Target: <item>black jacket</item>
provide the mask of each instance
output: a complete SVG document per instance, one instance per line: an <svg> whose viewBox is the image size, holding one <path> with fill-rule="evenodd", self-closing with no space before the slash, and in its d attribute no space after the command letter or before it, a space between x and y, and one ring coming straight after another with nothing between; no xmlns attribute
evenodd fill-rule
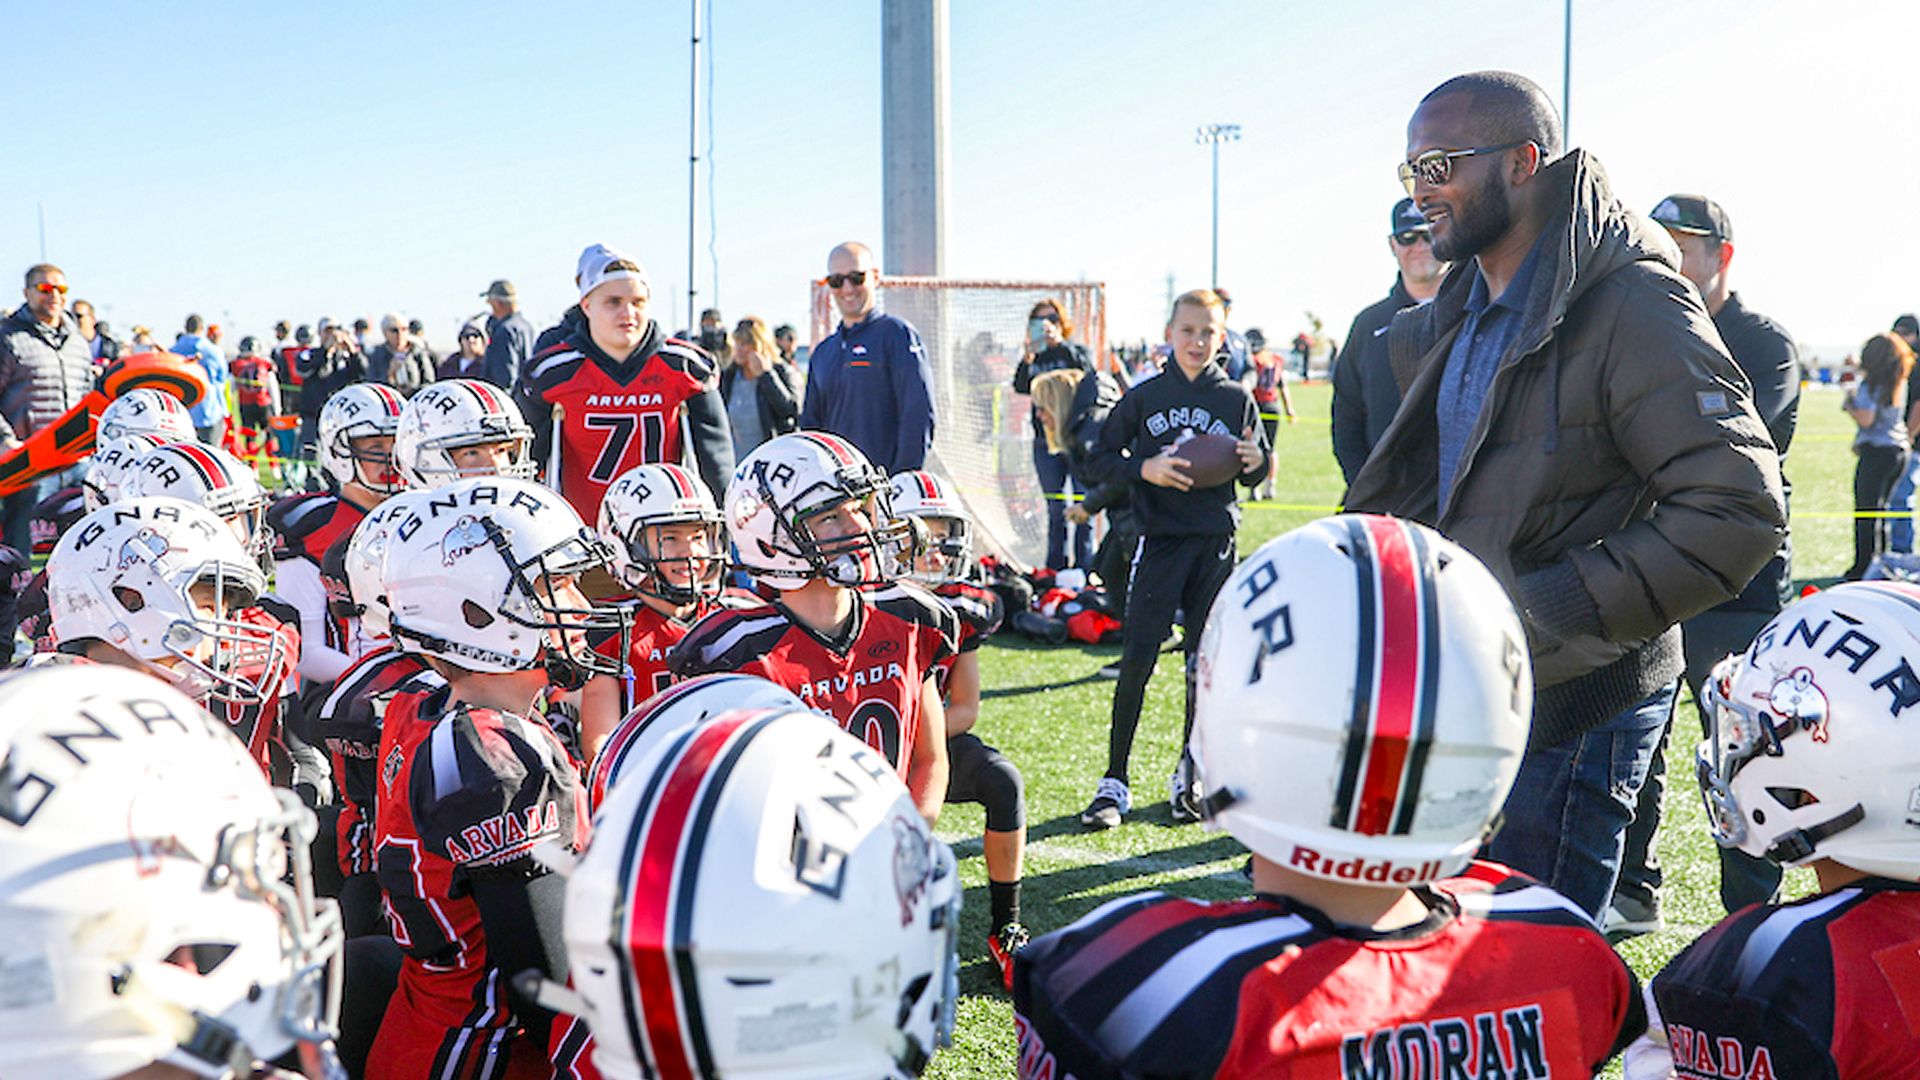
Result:
<svg viewBox="0 0 1920 1080"><path fill-rule="evenodd" d="M766 373L755 382L755 393L759 419L766 438L792 432L798 429L799 401L799 380L792 367L784 361L775 361L767 366ZM736 364L730 364L722 370L719 379L719 390L723 408L741 371Z"/></svg>
<svg viewBox="0 0 1920 1080"><path fill-rule="evenodd" d="M1162 370L1123 396L1102 425L1096 453L1092 458L1096 484L1121 479L1131 484L1133 512L1142 536L1231 535L1237 530L1239 511L1233 482L1182 492L1140 480L1141 465L1190 431L1242 437L1248 430L1264 447L1266 440L1250 390L1227 377L1218 364L1209 364L1196 379L1188 380L1176 359L1169 359ZM1250 486L1260 483L1269 471L1264 454L1260 463L1239 475L1238 483Z"/></svg>
<svg viewBox="0 0 1920 1080"><path fill-rule="evenodd" d="M1066 452L1070 471L1078 488L1087 491L1081 505L1089 515L1106 510L1114 521L1130 515L1131 484L1123 478L1113 478L1104 483L1095 483L1091 479L1095 471L1093 460L1098 451L1100 432L1105 420L1123 396L1124 390L1112 376L1096 370L1081 380L1069 409Z"/></svg>
<svg viewBox="0 0 1920 1080"><path fill-rule="evenodd" d="M1387 297L1364 309L1355 317L1333 368L1331 420L1333 449L1345 482L1350 484L1392 420L1400 401L1400 392L1390 365L1386 334L1396 312L1417 304L1398 277Z"/></svg>
<svg viewBox="0 0 1920 1080"><path fill-rule="evenodd" d="M1789 333L1772 320L1745 307L1738 293L1732 293L1712 320L1735 363L1742 369L1752 387L1754 409L1770 433L1781 460L1783 494L1790 495L1791 486L1785 477L1784 462L1796 429L1800 390L1800 374L1796 344ZM1783 533L1779 550L1739 595L1717 610L1765 612L1779 612L1792 598L1791 537Z"/></svg>
<svg viewBox="0 0 1920 1080"><path fill-rule="evenodd" d="M297 367L304 381L300 401L300 412L303 417L317 418L328 398L348 385L367 380L365 356L355 347L350 345L339 349L312 348L298 355Z"/></svg>

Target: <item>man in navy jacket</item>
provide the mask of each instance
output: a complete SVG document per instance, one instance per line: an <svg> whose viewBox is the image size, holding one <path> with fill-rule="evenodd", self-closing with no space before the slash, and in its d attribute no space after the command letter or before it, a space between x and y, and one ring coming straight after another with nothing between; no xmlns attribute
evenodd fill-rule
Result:
<svg viewBox="0 0 1920 1080"><path fill-rule="evenodd" d="M816 347L811 356L799 427L833 433L851 441L874 465L889 474L922 468L932 443L935 420L928 357L915 328L901 318L874 310L880 278L872 252L863 244L848 241L832 249L826 280L842 318L840 328Z"/></svg>

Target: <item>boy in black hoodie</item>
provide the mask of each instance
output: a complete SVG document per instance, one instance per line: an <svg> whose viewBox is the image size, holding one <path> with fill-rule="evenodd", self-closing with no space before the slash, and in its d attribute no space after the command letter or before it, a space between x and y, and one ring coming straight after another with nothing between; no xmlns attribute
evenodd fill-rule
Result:
<svg viewBox="0 0 1920 1080"><path fill-rule="evenodd" d="M1206 488L1196 487L1175 444L1199 433L1238 435L1242 470L1236 482L1250 487L1261 482L1268 472L1268 449L1249 390L1227 378L1217 358L1226 344L1225 302L1212 290L1193 290L1175 300L1165 335L1173 354L1162 370L1125 395L1103 423L1094 465L1102 479L1123 478L1132 482L1132 511L1142 538L1134 555L1119 678L1113 698L1108 768L1080 821L1091 829L1116 827L1131 807L1126 769L1147 683L1177 611L1183 616L1187 686L1183 750L1171 784L1171 807L1175 823L1199 821L1190 757L1184 748L1193 720L1193 661L1213 599L1234 568L1238 510L1233 481Z"/></svg>

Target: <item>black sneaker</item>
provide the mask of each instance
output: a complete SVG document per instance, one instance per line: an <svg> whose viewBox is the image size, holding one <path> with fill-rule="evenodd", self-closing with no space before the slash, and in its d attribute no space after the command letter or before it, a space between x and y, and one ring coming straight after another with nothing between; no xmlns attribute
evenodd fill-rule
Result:
<svg viewBox="0 0 1920 1080"><path fill-rule="evenodd" d="M1102 777L1098 784L1095 797L1079 818L1084 826L1095 829L1110 829L1119 825L1131 807L1130 791L1125 783L1111 777Z"/></svg>

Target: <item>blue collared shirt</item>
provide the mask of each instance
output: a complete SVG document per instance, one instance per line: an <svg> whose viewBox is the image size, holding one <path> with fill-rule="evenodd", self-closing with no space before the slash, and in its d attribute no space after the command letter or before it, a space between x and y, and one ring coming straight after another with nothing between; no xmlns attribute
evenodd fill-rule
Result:
<svg viewBox="0 0 1920 1080"><path fill-rule="evenodd" d="M1499 298L1489 298L1488 286L1476 258L1473 279L1464 308L1465 317L1447 358L1436 405L1439 448L1439 494L1441 510L1447 508L1464 449L1480 416L1495 373L1524 322L1526 301L1540 256L1542 241L1538 240Z"/></svg>

